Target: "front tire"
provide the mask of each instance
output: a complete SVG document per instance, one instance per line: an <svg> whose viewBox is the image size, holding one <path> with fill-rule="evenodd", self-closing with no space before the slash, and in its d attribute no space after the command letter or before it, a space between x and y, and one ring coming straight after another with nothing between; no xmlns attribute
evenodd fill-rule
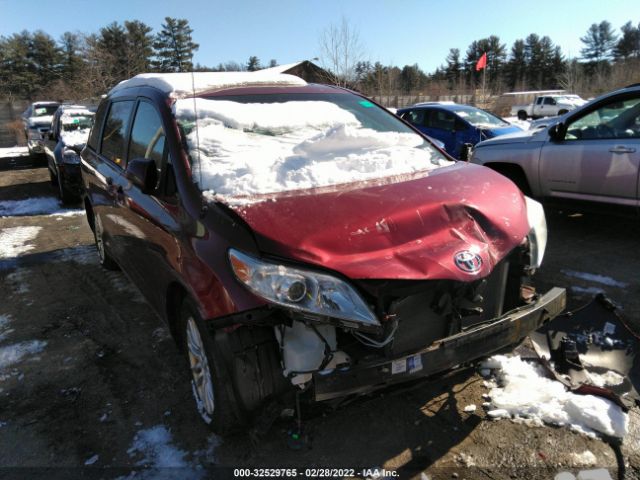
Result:
<svg viewBox="0 0 640 480"><path fill-rule="evenodd" d="M203 419L213 431L221 435L225 435L238 429L243 423L241 416L242 409L237 403L231 379L224 374L225 370L224 359L216 347L215 342L207 330L192 301L186 299L180 308L179 325L180 339L186 355L191 375L192 390L196 403L197 409Z"/></svg>
<svg viewBox="0 0 640 480"><path fill-rule="evenodd" d="M527 120L528 116L526 112L521 110L522 111L518 111L517 116L519 120Z"/></svg>

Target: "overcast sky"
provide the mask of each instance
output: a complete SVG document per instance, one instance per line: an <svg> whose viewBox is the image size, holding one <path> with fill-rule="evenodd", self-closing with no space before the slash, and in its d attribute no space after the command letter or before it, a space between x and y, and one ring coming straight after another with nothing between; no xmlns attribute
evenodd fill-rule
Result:
<svg viewBox="0 0 640 480"><path fill-rule="evenodd" d="M246 62L249 56L256 54L264 65L274 58L281 64L320 56L319 39L321 32L331 24L338 24L343 16L359 31L361 42L365 48L366 60L401 66L416 63L428 73L443 64L450 48L459 48L463 54L471 41L495 34L510 48L514 40L526 37L530 32L548 36L561 47L566 56L579 57L581 45L580 38L592 23L609 20L616 29L630 20L637 26L640 21L640 0L550 0L524 1L404 0L389 1L375 0L285 0L279 1L257 0L218 1L212 0L54 0L0 0L0 34L5 36L23 30L42 29L57 39L65 31L95 32L110 22L139 19L158 31L165 16L187 18L194 31L193 38L200 46L194 60L209 67L228 61Z"/></svg>

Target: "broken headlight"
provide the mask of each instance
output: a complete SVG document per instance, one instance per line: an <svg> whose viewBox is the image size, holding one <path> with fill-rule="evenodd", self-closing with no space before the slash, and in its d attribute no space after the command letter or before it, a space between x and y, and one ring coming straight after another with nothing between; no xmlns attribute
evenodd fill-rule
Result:
<svg viewBox="0 0 640 480"><path fill-rule="evenodd" d="M231 265L237 279L257 295L273 303L290 309L322 316L326 316L375 328L380 325L375 315L365 303L353 287L342 280L323 273L281 265L253 257L232 249L229 253Z"/></svg>
<svg viewBox="0 0 640 480"><path fill-rule="evenodd" d="M544 211L542 205L538 202L530 198L525 196L528 221L530 227L530 231L528 237L530 249L531 267L538 268L541 266L545 251L547 242L547 226Z"/></svg>

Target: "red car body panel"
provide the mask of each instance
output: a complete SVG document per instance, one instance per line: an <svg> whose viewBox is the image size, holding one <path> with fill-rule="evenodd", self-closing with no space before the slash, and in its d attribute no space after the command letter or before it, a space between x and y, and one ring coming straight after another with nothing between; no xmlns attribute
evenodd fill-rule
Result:
<svg viewBox="0 0 640 480"><path fill-rule="evenodd" d="M467 281L487 276L498 262L523 240L529 231L524 196L510 181L488 169L460 163L403 178L384 179L375 183L343 185L338 187L278 195L235 209L254 231L260 251L334 270L352 279L444 279ZM472 274L463 271L454 264L454 255L466 249L482 257L482 269Z"/></svg>

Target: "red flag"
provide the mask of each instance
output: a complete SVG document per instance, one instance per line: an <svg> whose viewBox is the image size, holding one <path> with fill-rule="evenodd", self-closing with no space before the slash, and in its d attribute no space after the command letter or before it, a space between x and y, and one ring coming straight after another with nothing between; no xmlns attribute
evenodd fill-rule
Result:
<svg viewBox="0 0 640 480"><path fill-rule="evenodd" d="M475 68L476 71L479 71L485 68L486 68L487 62L487 56L486 51L480 58L477 62Z"/></svg>

